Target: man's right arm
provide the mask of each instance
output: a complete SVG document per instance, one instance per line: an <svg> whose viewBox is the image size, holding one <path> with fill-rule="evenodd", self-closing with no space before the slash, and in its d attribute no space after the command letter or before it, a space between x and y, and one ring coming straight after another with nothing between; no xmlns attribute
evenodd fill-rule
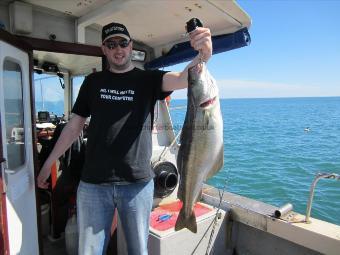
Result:
<svg viewBox="0 0 340 255"><path fill-rule="evenodd" d="M68 149L80 134L84 126L86 120L87 119L83 117L76 114L74 114L70 120L64 128L52 151L42 167L39 174L37 178L37 183L38 187L46 189L48 187L48 183L46 181L50 175L51 168L53 163Z"/></svg>

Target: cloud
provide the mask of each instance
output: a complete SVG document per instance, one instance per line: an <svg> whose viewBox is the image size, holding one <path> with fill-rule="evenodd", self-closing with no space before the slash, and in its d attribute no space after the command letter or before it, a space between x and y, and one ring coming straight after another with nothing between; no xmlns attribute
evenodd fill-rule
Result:
<svg viewBox="0 0 340 255"><path fill-rule="evenodd" d="M54 102L62 100L63 102L64 98L64 91L60 89L56 90L58 89L47 87L45 91L45 100L48 101Z"/></svg>
<svg viewBox="0 0 340 255"><path fill-rule="evenodd" d="M171 98L176 99L186 99L187 97L187 89L182 89L174 91L171 95Z"/></svg>
<svg viewBox="0 0 340 255"><path fill-rule="evenodd" d="M35 99L36 101L40 101L44 100L46 102L52 102L63 101L64 99L64 91L65 90L61 89L60 84L56 84L55 86L44 86L41 91L41 86L35 87ZM42 97L43 95L43 99Z"/></svg>
<svg viewBox="0 0 340 255"><path fill-rule="evenodd" d="M315 84L311 85L301 84L276 83L264 81L238 80L229 79L231 80L218 80L217 82L220 92L220 98L265 98L288 97L315 97L336 96L340 96L340 85L335 86L329 85L321 85ZM173 93L172 98L186 98L186 90L181 90Z"/></svg>
<svg viewBox="0 0 340 255"><path fill-rule="evenodd" d="M257 98L280 97L309 97L332 96L340 96L340 86L320 85L293 84L283 83L275 83L263 81L232 80L221 80L217 82L220 89L220 98Z"/></svg>

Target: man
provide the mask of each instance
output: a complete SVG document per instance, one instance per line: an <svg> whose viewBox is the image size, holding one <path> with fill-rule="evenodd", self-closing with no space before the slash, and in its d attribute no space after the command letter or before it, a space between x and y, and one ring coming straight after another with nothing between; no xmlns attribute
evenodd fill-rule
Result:
<svg viewBox="0 0 340 255"><path fill-rule="evenodd" d="M209 29L200 27L189 34L191 46L200 52L200 56L196 58L181 72L146 71L135 68L131 62L132 48L132 41L129 33L124 25L117 23L111 23L103 27L102 34L102 50L108 62L108 70L92 74L87 77L81 87L78 97L72 110L73 116L64 129L53 150L43 166L37 180L39 188L47 188L48 184L46 181L49 176L52 163L59 158L78 136L84 125L86 118L91 116L91 120L88 130L88 138L85 161L80 183L77 192L77 209L79 236L79 254L104 254L109 241L114 209L117 208L125 234L129 254L147 254L147 244L149 229L149 218L152 207L153 197L153 175L150 163L152 149L151 132L153 111L156 100L166 98L167 92L188 87L188 67L195 65L202 59L206 61L212 56L211 34Z"/></svg>

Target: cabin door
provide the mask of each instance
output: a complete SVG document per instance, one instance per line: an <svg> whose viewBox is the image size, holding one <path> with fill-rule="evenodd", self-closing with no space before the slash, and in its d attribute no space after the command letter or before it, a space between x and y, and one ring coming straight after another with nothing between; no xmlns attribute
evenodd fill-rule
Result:
<svg viewBox="0 0 340 255"><path fill-rule="evenodd" d="M0 141L1 177L1 212L2 232L0 243L3 247L3 254L25 254L32 255L39 254L36 201L35 194L35 183L33 161L32 131L30 85L29 58L28 53L5 42L0 40L0 130L1 137Z"/></svg>

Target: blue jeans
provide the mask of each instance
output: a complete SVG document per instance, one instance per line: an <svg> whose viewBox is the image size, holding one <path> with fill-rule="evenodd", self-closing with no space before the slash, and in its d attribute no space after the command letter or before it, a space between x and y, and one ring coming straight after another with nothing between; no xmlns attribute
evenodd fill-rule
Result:
<svg viewBox="0 0 340 255"><path fill-rule="evenodd" d="M78 230L79 232L79 255L100 255L105 254L110 239L112 222L115 208L117 208L119 216L125 235L129 255L148 255L147 246L149 231L149 221L153 200L154 184L152 179L151 181L131 184L94 184L86 183L81 181L78 188L77 197Z"/></svg>

